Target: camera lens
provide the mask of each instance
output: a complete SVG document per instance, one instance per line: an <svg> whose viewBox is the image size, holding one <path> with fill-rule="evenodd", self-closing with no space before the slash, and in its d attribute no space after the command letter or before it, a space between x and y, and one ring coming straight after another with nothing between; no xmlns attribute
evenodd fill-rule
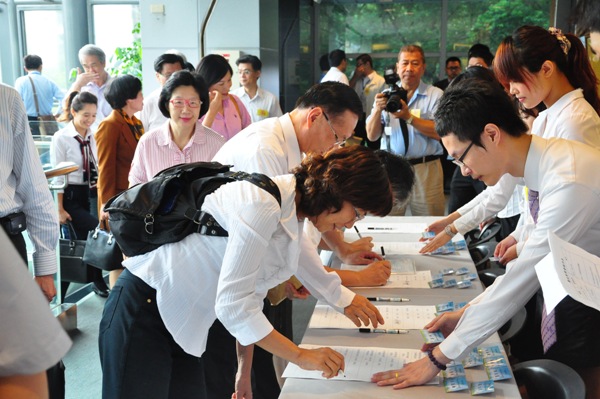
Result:
<svg viewBox="0 0 600 399"><path fill-rule="evenodd" d="M385 111L393 113L396 112L401 109L402 105L400 99L401 101L401 99L400 95L396 94L392 94L386 103Z"/></svg>

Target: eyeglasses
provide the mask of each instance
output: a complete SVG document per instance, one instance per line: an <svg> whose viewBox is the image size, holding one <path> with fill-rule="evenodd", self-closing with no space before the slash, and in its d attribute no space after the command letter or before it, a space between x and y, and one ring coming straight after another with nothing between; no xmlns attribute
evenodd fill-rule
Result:
<svg viewBox="0 0 600 399"><path fill-rule="evenodd" d="M246 69L240 70L242 69L238 70L238 74L243 75L249 75L254 72L255 71L253 71Z"/></svg>
<svg viewBox="0 0 600 399"><path fill-rule="evenodd" d="M359 221L365 218L366 217L366 213L361 215L356 208L353 208L355 213L355 216L354 223Z"/></svg>
<svg viewBox="0 0 600 399"><path fill-rule="evenodd" d="M466 149L461 156L457 159L453 159L452 162L456 165L462 168L463 167L467 167L464 163L463 161L471 147L473 146L474 142L471 142L471 143Z"/></svg>
<svg viewBox="0 0 600 399"><path fill-rule="evenodd" d="M190 108L199 108L203 102L199 100L192 100L178 99L174 99L169 102L176 108L182 108L186 105Z"/></svg>
<svg viewBox="0 0 600 399"><path fill-rule="evenodd" d="M323 114L334 136L335 142L333 146L336 147L334 146L344 147L348 138L346 138L342 140L339 139L339 137L335 131L328 117L324 111Z"/></svg>

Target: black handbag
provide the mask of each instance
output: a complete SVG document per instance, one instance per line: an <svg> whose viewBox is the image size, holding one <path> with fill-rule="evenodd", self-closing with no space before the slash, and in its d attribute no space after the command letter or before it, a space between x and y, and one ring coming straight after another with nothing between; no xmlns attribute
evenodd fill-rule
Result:
<svg viewBox="0 0 600 399"><path fill-rule="evenodd" d="M76 234L72 225L68 222L69 238L61 238L59 245L60 259L61 281L70 282L81 283L85 284L93 281L93 269L82 260L86 245L86 241L77 239Z"/></svg>
<svg viewBox="0 0 600 399"><path fill-rule="evenodd" d="M122 268L123 255L112 233L103 229L102 223L88 233L85 249L83 256L83 261L94 267L107 271L115 270Z"/></svg>

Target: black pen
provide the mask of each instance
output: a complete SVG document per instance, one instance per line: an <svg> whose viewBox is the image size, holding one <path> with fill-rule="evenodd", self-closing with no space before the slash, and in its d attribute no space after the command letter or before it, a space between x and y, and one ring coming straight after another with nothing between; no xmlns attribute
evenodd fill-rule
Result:
<svg viewBox="0 0 600 399"><path fill-rule="evenodd" d="M356 232L360 239L362 239L363 238L361 234L356 225L354 225L354 228Z"/></svg>
<svg viewBox="0 0 600 399"><path fill-rule="evenodd" d="M385 254L384 247L382 246L380 247L382 256L385 260Z"/></svg>
<svg viewBox="0 0 600 399"><path fill-rule="evenodd" d="M408 330L400 329L379 329L363 328L359 328L359 332L362 333L375 333L396 334L406 334L410 332Z"/></svg>
<svg viewBox="0 0 600 399"><path fill-rule="evenodd" d="M367 297L367 300L371 301L388 302L409 302L410 300L409 298L389 297Z"/></svg>

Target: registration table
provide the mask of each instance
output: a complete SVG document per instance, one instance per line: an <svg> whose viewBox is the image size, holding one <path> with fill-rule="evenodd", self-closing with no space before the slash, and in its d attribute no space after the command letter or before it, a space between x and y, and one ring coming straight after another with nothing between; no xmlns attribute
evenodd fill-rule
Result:
<svg viewBox="0 0 600 399"><path fill-rule="evenodd" d="M415 387L402 390L393 390L391 386L380 387L373 383L356 381L286 378L280 398L287 399L330 398L379 398L407 398L434 399L447 397L451 399L472 398L468 390L446 393L440 379L440 384ZM411 330L406 334L361 333L356 329L322 329L308 328L301 343L323 346L374 347L406 349L420 349L425 342L419 330ZM417 288L394 289L388 288L353 289L358 293L368 297L396 297L409 298L410 302L399 303L377 302L377 305L401 306L406 305L434 305L450 301L457 303L467 302L482 292L483 288L478 280L474 280L472 286L466 289L450 288L437 288L433 289ZM372 236L378 251L380 245L402 242L416 242L421 237L421 233L392 233L385 225L396 226L400 223L425 225L437 219L430 217L397 217L375 218L368 217L356 225L363 236ZM467 250L462 250L453 254L432 256L415 254L406 256L414 260L416 271L430 270L433 276L447 268L468 267L470 272L477 272ZM495 382L495 392L479 396L483 398L520 398L516 382L513 378ZM489 379L482 365L474 368L465 368L468 383ZM499 337L495 334L479 346L500 344ZM348 230L346 234L348 242L358 238L353 231ZM456 276L457 282L461 276ZM377 226L377 230L372 227Z"/></svg>

